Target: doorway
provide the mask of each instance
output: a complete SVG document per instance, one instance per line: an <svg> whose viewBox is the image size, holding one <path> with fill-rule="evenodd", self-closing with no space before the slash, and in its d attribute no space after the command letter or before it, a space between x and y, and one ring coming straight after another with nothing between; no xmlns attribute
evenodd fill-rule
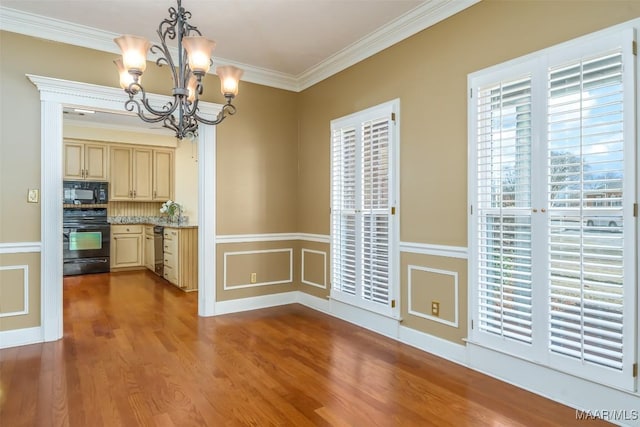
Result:
<svg viewBox="0 0 640 427"><path fill-rule="evenodd" d="M43 341L54 341L60 339L63 333L62 306L63 271L62 235L63 127L63 107L82 108L121 113L128 95L121 89L32 75L26 75L39 90L41 102L41 212L41 320ZM216 181L216 136L215 127L202 125L199 129L198 142L198 256L199 260L198 275L198 316L211 316L215 314L215 267ZM216 117L222 105L203 102L200 105L201 115L208 118ZM155 104L162 105L173 98L159 95L149 95L150 100Z"/></svg>

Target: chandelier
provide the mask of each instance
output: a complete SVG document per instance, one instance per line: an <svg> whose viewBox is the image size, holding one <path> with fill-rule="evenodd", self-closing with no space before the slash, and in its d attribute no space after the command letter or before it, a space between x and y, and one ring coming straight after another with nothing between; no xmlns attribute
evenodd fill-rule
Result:
<svg viewBox="0 0 640 427"><path fill-rule="evenodd" d="M125 109L138 115L145 123L162 123L163 126L174 131L178 139L189 138L197 135L198 124L215 125L220 123L229 115L235 114L237 108L231 103L238 91L238 83L244 71L234 66L217 66L216 71L221 83L221 91L227 101L214 120L205 119L199 115L198 103L203 92L203 79L213 62L211 58L216 43L202 36L197 27L188 24L192 14L181 6L181 0L177 0L177 8L172 7L168 9L169 17L161 22L157 31L161 44L151 45L149 41L141 36L123 35L114 39L122 52L122 59L114 60L120 75L120 86L129 94L129 99L125 103ZM148 51L158 55L156 65L160 66L167 65L171 71L173 82L173 100L158 108L151 105L141 81L146 67L146 59ZM167 45L167 40L177 40L177 65L173 60Z"/></svg>

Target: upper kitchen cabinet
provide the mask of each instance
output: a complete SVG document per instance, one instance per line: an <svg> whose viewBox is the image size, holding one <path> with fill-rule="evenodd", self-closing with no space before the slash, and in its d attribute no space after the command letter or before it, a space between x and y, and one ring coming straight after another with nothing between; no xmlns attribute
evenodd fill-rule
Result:
<svg viewBox="0 0 640 427"><path fill-rule="evenodd" d="M174 154L173 150L165 150L155 149L153 152L153 200L158 201L162 201L173 200L174 196Z"/></svg>
<svg viewBox="0 0 640 427"><path fill-rule="evenodd" d="M64 180L85 180L106 181L108 178L108 147L106 144L82 142L83 141L64 140Z"/></svg>
<svg viewBox="0 0 640 427"><path fill-rule="evenodd" d="M110 200L117 201L165 201L173 197L173 183L174 179L173 164L173 149L155 149L144 147L112 146L110 150L111 178Z"/></svg>
<svg viewBox="0 0 640 427"><path fill-rule="evenodd" d="M145 201L152 201L152 166L153 158L151 149L143 148L134 148L123 146L112 146L110 150L111 178L110 200Z"/></svg>

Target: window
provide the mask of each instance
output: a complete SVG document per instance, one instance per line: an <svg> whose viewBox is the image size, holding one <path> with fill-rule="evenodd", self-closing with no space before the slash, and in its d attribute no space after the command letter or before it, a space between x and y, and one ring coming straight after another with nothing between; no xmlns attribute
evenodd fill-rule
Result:
<svg viewBox="0 0 640 427"><path fill-rule="evenodd" d="M386 315L393 315L394 286L395 281L394 242L397 234L395 217L396 196L395 163L398 101L396 100L335 120L331 121L331 180L331 190L332 298Z"/></svg>
<svg viewBox="0 0 640 427"><path fill-rule="evenodd" d="M474 342L602 383L633 389L633 366L636 361L636 227L633 212L636 199L635 102L635 59L632 53L632 36L631 32L595 38L583 43L549 49L521 60L470 75L469 141L470 250L471 303L473 326L470 336Z"/></svg>

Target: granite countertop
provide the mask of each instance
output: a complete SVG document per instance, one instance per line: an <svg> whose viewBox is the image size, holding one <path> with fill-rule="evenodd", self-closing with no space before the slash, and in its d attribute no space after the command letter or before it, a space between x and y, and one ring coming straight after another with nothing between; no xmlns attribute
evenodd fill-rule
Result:
<svg viewBox="0 0 640 427"><path fill-rule="evenodd" d="M189 222L189 218L186 216L182 218L180 222L169 222L168 218L164 216L110 216L108 218L108 222L115 225L120 224L132 224L155 225L176 228L197 228L197 224L193 224Z"/></svg>

